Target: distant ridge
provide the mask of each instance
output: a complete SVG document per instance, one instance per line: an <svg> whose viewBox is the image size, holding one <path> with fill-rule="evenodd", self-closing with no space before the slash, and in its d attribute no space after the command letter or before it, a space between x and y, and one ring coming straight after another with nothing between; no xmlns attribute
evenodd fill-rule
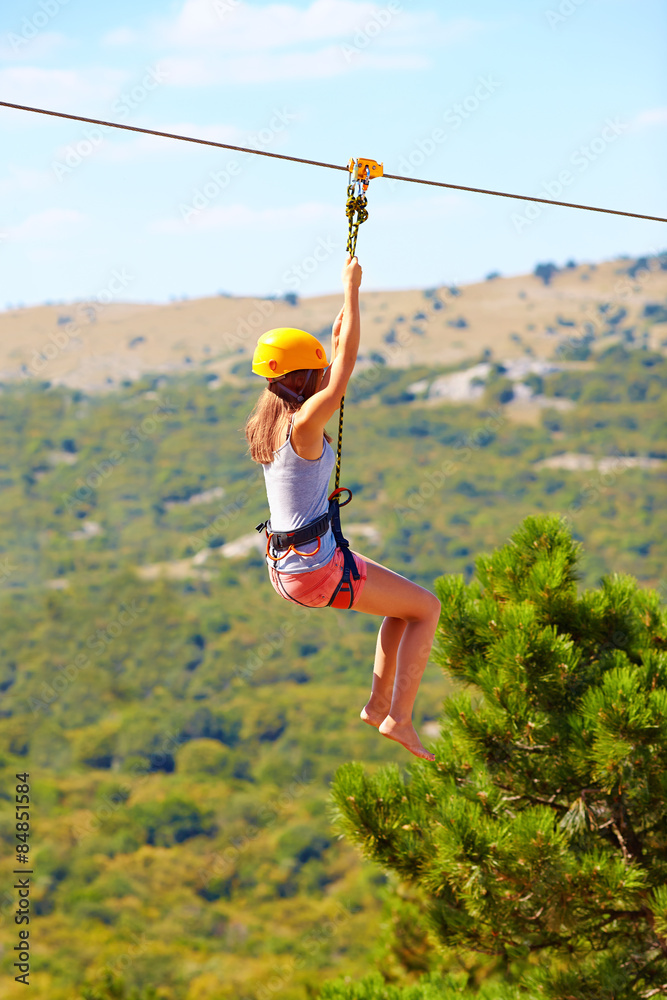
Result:
<svg viewBox="0 0 667 1000"><path fill-rule="evenodd" d="M443 285L429 289L363 292L360 363L371 358L398 368L418 364L453 365L487 357L553 359L557 351L586 337L610 343L610 337L664 351L667 341L667 253L648 258L622 258L597 264L538 265L532 274L506 278L494 273L483 281L457 287ZM219 296L157 305L109 301L10 309L0 315L0 381L30 380L81 389L88 392L106 391L148 373L167 374L201 369L221 380L238 379L260 333L272 327L286 325L307 329L326 341L342 297L334 294L299 300L295 294L280 299Z"/></svg>

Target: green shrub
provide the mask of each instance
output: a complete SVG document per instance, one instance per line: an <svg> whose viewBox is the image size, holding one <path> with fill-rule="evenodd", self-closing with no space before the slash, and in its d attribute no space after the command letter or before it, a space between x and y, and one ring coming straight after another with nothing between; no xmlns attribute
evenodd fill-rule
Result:
<svg viewBox="0 0 667 1000"><path fill-rule="evenodd" d="M143 829L146 843L152 845L170 847L193 837L201 835L212 836L217 830L212 820L213 810L203 810L193 802L180 796L171 795L163 800L137 804L129 808L128 813L130 819Z"/></svg>
<svg viewBox="0 0 667 1000"><path fill-rule="evenodd" d="M229 750L216 740L207 738L200 738L191 740L178 750L176 757L176 768L179 773L198 775L218 775L228 772L231 754Z"/></svg>

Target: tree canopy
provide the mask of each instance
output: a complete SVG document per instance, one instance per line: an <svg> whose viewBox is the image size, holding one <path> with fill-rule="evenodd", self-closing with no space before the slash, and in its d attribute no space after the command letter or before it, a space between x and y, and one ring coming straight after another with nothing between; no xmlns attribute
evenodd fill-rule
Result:
<svg viewBox="0 0 667 1000"><path fill-rule="evenodd" d="M337 770L333 791L336 824L371 859L420 891L425 925L441 948L499 959L497 964L532 994L561 998L622 998L667 995L667 667L665 618L657 592L640 589L632 576L610 575L597 588L577 594L577 563L581 552L561 517L528 517L506 545L476 561L477 579L467 586L462 577L442 576L435 585L443 606L434 658L462 683L459 693L446 701L435 763L411 763L405 779L395 765L369 775L360 763L347 763Z"/></svg>

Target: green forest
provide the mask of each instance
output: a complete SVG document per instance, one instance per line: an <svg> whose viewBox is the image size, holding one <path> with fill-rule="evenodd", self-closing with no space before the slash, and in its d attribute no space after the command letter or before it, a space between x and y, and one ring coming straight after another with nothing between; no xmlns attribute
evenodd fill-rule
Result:
<svg viewBox="0 0 667 1000"><path fill-rule="evenodd" d="M618 974L629 934L667 980L650 936L667 928L663 821L667 742L664 718L664 600L667 359L628 337L589 346L536 387L548 401L533 426L511 420L502 363L493 364L481 398L470 404L435 403L414 387L448 370L389 368L379 359L352 380L346 399L342 482L355 493L343 516L353 548L436 592L444 604L439 639L416 702L415 725L446 763L424 766L358 719L370 688L377 619L352 612L301 609L280 600L271 587L262 554L255 546L233 559L224 550L267 516L262 473L247 456L242 426L262 386L252 376L221 383L203 368L188 375L148 377L96 396L44 382L1 385L0 743L3 861L0 888L3 997L23 996L15 978L14 776L28 772L31 795L31 996L58 1000L432 1000L443 997L571 996L647 997L654 980L638 966ZM591 816L622 824L608 802L632 785L632 810L649 812L642 850L656 861L637 872L631 843L595 836ZM522 886L535 885L531 907L502 897L498 877L518 878L505 850L495 868L489 859L518 814L526 853ZM654 899L657 927L648 928L650 905L630 928L595 925L593 909L607 899L592 873L598 863L617 911L637 912L636 896ZM571 899L583 897L578 930L532 916L572 878ZM604 728L596 713L619 701L642 705L643 715ZM537 799L553 796L571 840L551 833L549 808L525 798L530 781ZM576 471L542 464L564 452L591 456L590 467ZM436 815L455 817L455 832L440 835ZM493 910L508 930L493 942ZM570 993L578 969L588 992ZM506 663L537 663L525 676ZM446 889L438 881L438 865L451 876ZM520 755L513 745L550 748ZM585 733L568 711L590 719ZM510 792L524 809L507 810ZM601 953L602 973L588 952Z"/></svg>

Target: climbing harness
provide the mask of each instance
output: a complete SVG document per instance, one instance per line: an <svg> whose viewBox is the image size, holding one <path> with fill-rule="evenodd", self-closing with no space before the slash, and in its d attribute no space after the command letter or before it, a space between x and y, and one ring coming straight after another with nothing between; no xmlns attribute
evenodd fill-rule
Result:
<svg viewBox="0 0 667 1000"><path fill-rule="evenodd" d="M328 511L324 514L295 531L281 532L273 531L269 519L256 526L258 532L265 531L267 539L266 555L275 565L291 552L303 557L314 556L320 551L322 538L330 526L338 549L342 551L344 564L342 574L327 605L331 606L340 593L346 594L349 600L348 609L352 607L354 595L351 579L360 580L360 574L347 540L343 535L340 520L340 508L347 505L352 499L352 492L349 488L340 486L344 405L344 396L340 400L338 438L335 471L335 486L328 498ZM356 256L356 246L359 226L368 219L366 191L372 178L383 175L383 165L368 159L350 159L348 166L349 177L347 190L346 213L349 225L347 252L352 257ZM297 547L316 541L318 545L312 552L302 552ZM347 493L347 498L341 502L341 495ZM253 371L261 372L253 365Z"/></svg>
<svg viewBox="0 0 667 1000"><path fill-rule="evenodd" d="M349 600L348 609L352 607L354 599L354 593L350 577L356 581L361 578L353 555L349 548L349 542L343 535L340 520L340 507L347 505L352 497L352 492L349 488L343 487L334 489L328 498L329 506L327 512L300 528L290 532L276 532L271 529L270 519L255 526L258 532L265 531L267 538L266 554L275 564L292 552L301 556L313 556L320 551L322 537L330 526L337 546L343 553L344 567L341 577L327 605L331 606L340 592L346 594ZM311 552L301 552L297 547L317 540L318 544L316 549ZM342 503L339 496L343 493L348 493L347 497Z"/></svg>

